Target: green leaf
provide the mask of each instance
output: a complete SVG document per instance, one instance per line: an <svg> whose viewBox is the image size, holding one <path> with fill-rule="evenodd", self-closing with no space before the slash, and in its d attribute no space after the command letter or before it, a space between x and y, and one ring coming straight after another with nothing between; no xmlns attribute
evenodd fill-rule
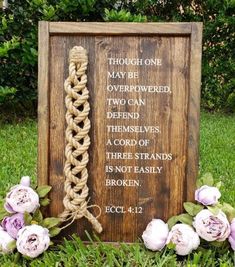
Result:
<svg viewBox="0 0 235 267"><path fill-rule="evenodd" d="M20 255L22 255L18 252L16 252L15 255L14 259L14 263L17 264L18 263L20 259Z"/></svg>
<svg viewBox="0 0 235 267"><path fill-rule="evenodd" d="M1 204L0 202L0 212L6 212L3 201Z"/></svg>
<svg viewBox="0 0 235 267"><path fill-rule="evenodd" d="M197 179L196 183L196 187L199 188L204 184L202 182L201 179Z"/></svg>
<svg viewBox="0 0 235 267"><path fill-rule="evenodd" d="M178 222L178 216L172 216L167 222L168 225L170 229Z"/></svg>
<svg viewBox="0 0 235 267"><path fill-rule="evenodd" d="M24 215L24 219L25 225L30 225L33 218L32 217L28 212L25 212Z"/></svg>
<svg viewBox="0 0 235 267"><path fill-rule="evenodd" d="M9 242L7 246L8 249L10 250L14 250L16 247L16 240L12 240L14 241Z"/></svg>
<svg viewBox="0 0 235 267"><path fill-rule="evenodd" d="M196 216L197 214L198 213L205 208L203 206L199 204L195 204L191 202L185 202L183 205L185 210L188 214L192 216Z"/></svg>
<svg viewBox="0 0 235 267"><path fill-rule="evenodd" d="M53 237L57 235L61 232L61 229L58 227L54 227L50 229L49 232L51 237Z"/></svg>
<svg viewBox="0 0 235 267"><path fill-rule="evenodd" d="M52 188L51 186L45 185L43 186L39 186L36 190L36 191L38 194L40 198L44 198L50 191Z"/></svg>
<svg viewBox="0 0 235 267"><path fill-rule="evenodd" d="M4 219L3 218L9 215L9 213L5 211L1 211L0 214L0 221Z"/></svg>
<svg viewBox="0 0 235 267"><path fill-rule="evenodd" d="M219 182L215 184L215 188L216 186L219 190L221 188L222 184L222 182L220 180Z"/></svg>
<svg viewBox="0 0 235 267"><path fill-rule="evenodd" d="M9 214L5 209L4 205L5 201L1 200L0 203L0 221L5 217L9 215Z"/></svg>
<svg viewBox="0 0 235 267"><path fill-rule="evenodd" d="M178 221L182 223L187 224L191 226L192 226L193 218L193 217L186 213L185 213L178 215Z"/></svg>
<svg viewBox="0 0 235 267"><path fill-rule="evenodd" d="M0 57L8 57L8 52L11 50L13 50L19 47L20 43L19 41L19 37L17 37L13 36L11 40L7 41L1 43L0 48Z"/></svg>
<svg viewBox="0 0 235 267"><path fill-rule="evenodd" d="M216 216L216 214L217 216L220 211L220 208L217 206L207 206L207 208L211 213L212 211L212 214Z"/></svg>
<svg viewBox="0 0 235 267"><path fill-rule="evenodd" d="M234 217L235 219L235 208L231 206L231 205L227 203L223 203L221 206L221 210L225 213L228 218L229 221L231 222Z"/></svg>
<svg viewBox="0 0 235 267"><path fill-rule="evenodd" d="M30 257L25 255L21 256L28 261L31 261L33 259Z"/></svg>
<svg viewBox="0 0 235 267"><path fill-rule="evenodd" d="M128 10L122 9L118 11L119 10L108 10L106 7L104 14L105 12L104 20L107 21L114 21L137 22L145 22L147 21L147 17L140 14L131 14Z"/></svg>
<svg viewBox="0 0 235 267"><path fill-rule="evenodd" d="M174 250L176 246L177 245L172 242L170 242L167 244L167 248L171 250Z"/></svg>
<svg viewBox="0 0 235 267"><path fill-rule="evenodd" d="M40 199L40 206L43 206L44 207L50 204L50 199L48 198L44 198Z"/></svg>
<svg viewBox="0 0 235 267"><path fill-rule="evenodd" d="M5 87L1 86L0 87L0 104L3 103L8 100L8 101L14 99L15 95L17 91L17 89L13 87L3 86Z"/></svg>
<svg viewBox="0 0 235 267"><path fill-rule="evenodd" d="M48 217L50 218L45 218L42 223L44 227L48 228L49 229L54 227L60 224L61 222L62 221L58 218L54 217Z"/></svg>
<svg viewBox="0 0 235 267"><path fill-rule="evenodd" d="M223 247L225 242L211 241L213 242L210 242L211 245L215 247Z"/></svg>
<svg viewBox="0 0 235 267"><path fill-rule="evenodd" d="M209 173L205 173L200 179L202 181L202 185L204 185L213 186L214 184L214 180L212 174L208 172Z"/></svg>
<svg viewBox="0 0 235 267"><path fill-rule="evenodd" d="M33 220L39 223L40 224L43 220L43 216L40 210L41 209L37 209L34 213L33 216L32 220Z"/></svg>

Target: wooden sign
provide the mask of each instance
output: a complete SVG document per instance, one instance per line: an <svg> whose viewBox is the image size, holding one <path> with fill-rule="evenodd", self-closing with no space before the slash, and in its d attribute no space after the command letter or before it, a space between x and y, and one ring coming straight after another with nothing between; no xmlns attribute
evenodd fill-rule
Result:
<svg viewBox="0 0 235 267"><path fill-rule="evenodd" d="M89 116L91 123L88 171L89 205L98 205L101 209L99 220L104 230L99 236L103 241L112 242L122 241L135 242L153 217L166 220L171 216L182 212L182 203L187 200L192 200L198 168L199 111L201 60L201 35L202 25L198 23L91 23L41 22L39 30L39 115L38 175L40 184L49 184L53 186L49 211L51 215L56 216L63 211L65 146L65 99L64 82L68 75L68 61L69 51L75 46L82 46L88 53L87 87L89 91L90 112ZM78 233L82 240L86 239L85 230L92 233L92 227L86 218L79 219L67 230L66 234ZM93 206L90 211L98 216L99 210Z"/></svg>

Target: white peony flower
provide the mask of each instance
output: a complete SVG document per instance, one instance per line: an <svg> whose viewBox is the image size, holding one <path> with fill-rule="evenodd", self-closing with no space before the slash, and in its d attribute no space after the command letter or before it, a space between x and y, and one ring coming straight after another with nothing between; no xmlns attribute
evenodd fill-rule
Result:
<svg viewBox="0 0 235 267"><path fill-rule="evenodd" d="M230 233L230 227L229 223L225 214L221 211L216 215L213 214L213 213L206 209L204 209L198 213L194 219L193 225L195 228L199 236L207 241L223 241L229 237Z"/></svg>
<svg viewBox="0 0 235 267"><path fill-rule="evenodd" d="M34 258L46 251L49 246L50 240L49 233L48 229L38 225L31 225L23 228L18 232L16 246L17 246L17 250L22 254L31 258Z"/></svg>
<svg viewBox="0 0 235 267"><path fill-rule="evenodd" d="M200 240L198 235L193 229L191 226L184 224L177 224L172 227L167 240L167 244L171 242L176 245L175 248L176 254L184 256L185 255L187 255L193 251L191 250L193 250L197 249L200 244Z"/></svg>
<svg viewBox="0 0 235 267"><path fill-rule="evenodd" d="M13 187L12 187L10 191L7 195L6 198L5 205L4 205L6 210L11 213L16 213L16 212L20 213L29 212L27 213L34 212L39 206L39 197L37 193L31 188L27 186L21 185L17 185Z"/></svg>
<svg viewBox="0 0 235 267"><path fill-rule="evenodd" d="M206 206L211 205L215 205L218 201L218 200L221 196L221 194L218 188L205 185L195 191L195 200L201 203Z"/></svg>
<svg viewBox="0 0 235 267"><path fill-rule="evenodd" d="M9 249L8 246L13 240L14 242L14 240L6 231L5 232L1 226L0 229L0 252L4 253L6 253L4 254L9 253L13 251L13 249Z"/></svg>
<svg viewBox="0 0 235 267"><path fill-rule="evenodd" d="M168 226L168 225L161 220L159 219L153 219L147 226L146 230L143 232L142 237L143 240L146 247L151 250L156 251L160 250L165 246L169 231Z"/></svg>

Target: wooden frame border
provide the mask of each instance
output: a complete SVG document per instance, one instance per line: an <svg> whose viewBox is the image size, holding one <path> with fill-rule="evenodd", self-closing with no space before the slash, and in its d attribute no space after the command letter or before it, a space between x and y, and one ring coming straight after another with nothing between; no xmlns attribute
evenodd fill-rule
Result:
<svg viewBox="0 0 235 267"><path fill-rule="evenodd" d="M200 109L200 98L201 76L201 61L202 39L202 23L192 23L191 34L190 64L189 85L189 91L188 124L188 149L187 154L186 177L187 191L185 195L187 201L194 200L194 194L197 176L198 176L199 152L199 141Z"/></svg>
<svg viewBox="0 0 235 267"><path fill-rule="evenodd" d="M38 90L39 94L38 99L38 184L48 184L49 156L49 104L49 97L50 93L49 82L49 39L51 35L74 35L78 34L83 35L157 35L186 35L190 36L191 43L190 56L190 73L188 123L188 148L187 152L186 179L187 187L186 185L185 199L190 200L192 199L194 192L196 180L198 173L198 165L199 151L198 152L199 137L200 94L201 72L201 52L202 30L202 23L123 23L69 22L45 22L39 22L39 52L38 75Z"/></svg>
<svg viewBox="0 0 235 267"><path fill-rule="evenodd" d="M75 34L98 35L146 35L167 34L172 35L187 34L191 34L192 28L190 24L186 23L132 23L107 22L103 23L93 22L85 22L81 23L73 22L49 22L49 31L51 35L66 34Z"/></svg>
<svg viewBox="0 0 235 267"><path fill-rule="evenodd" d="M37 171L38 169L37 176L38 184L43 185L48 184L49 157L49 22L39 22L39 47L38 70L38 162Z"/></svg>

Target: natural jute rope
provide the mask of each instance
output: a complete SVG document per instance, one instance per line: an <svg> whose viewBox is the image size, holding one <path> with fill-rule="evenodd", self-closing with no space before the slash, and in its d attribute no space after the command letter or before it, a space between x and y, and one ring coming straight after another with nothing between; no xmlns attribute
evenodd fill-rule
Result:
<svg viewBox="0 0 235 267"><path fill-rule="evenodd" d="M64 221L73 220L85 217L92 223L93 227L98 233L102 232L102 227L98 220L87 210L92 207L98 207L95 205L88 205L88 194L89 190L87 184L88 177L87 164L89 160L88 150L90 143L90 138L88 134L90 129L90 121L88 117L90 108L88 100L89 96L89 92L86 86L87 80L86 70L87 70L88 59L86 50L80 46L75 46L70 50L69 59L69 75L64 84L64 88L67 94L65 100L67 110L66 115L67 128L66 131L66 142L65 155L66 159L64 168L65 178L64 189L66 194L63 201L65 209L59 217Z"/></svg>

